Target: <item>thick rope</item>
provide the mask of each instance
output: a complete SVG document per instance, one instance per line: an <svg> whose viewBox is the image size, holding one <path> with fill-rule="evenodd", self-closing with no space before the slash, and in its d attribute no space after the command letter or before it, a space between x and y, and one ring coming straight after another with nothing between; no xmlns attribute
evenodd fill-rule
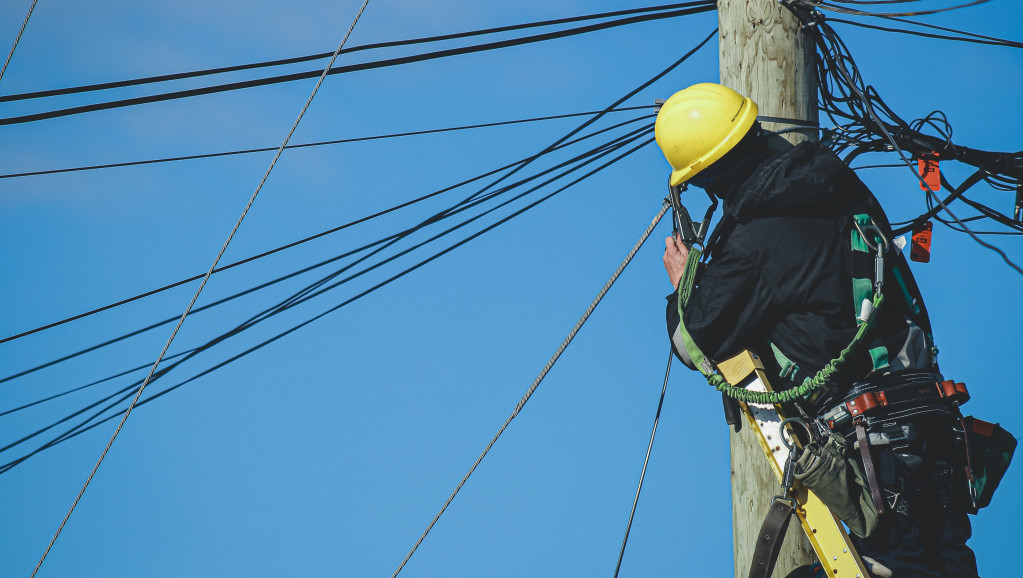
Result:
<svg viewBox="0 0 1023 578"><path fill-rule="evenodd" d="M669 206L666 202L641 237L591 303L530 386L513 411L473 464L413 546L391 577L396 578L470 477L511 422L518 414L533 394L539 385L614 283L647 239L666 212Z"/></svg>
<svg viewBox="0 0 1023 578"><path fill-rule="evenodd" d="M23 34L36 5L38 0L33 0L33 1L10 50L0 71L0 80L2 80L4 74L11 60Z"/></svg>
<svg viewBox="0 0 1023 578"><path fill-rule="evenodd" d="M650 438L636 493L625 532L614 575L614 578L618 577L635 513L637 508L640 495L649 461L664 400L673 357L673 352L669 347L669 355L663 383L659 401L657 408Z"/></svg>
<svg viewBox="0 0 1023 578"><path fill-rule="evenodd" d="M368 4L369 0L364 0L362 5L310 95L252 195L217 256L199 286L147 376L138 389L133 399L64 518L31 574L30 578L34 578L68 521L106 456L133 409L137 404L145 388L153 376L177 334L225 252L266 181L312 101Z"/></svg>

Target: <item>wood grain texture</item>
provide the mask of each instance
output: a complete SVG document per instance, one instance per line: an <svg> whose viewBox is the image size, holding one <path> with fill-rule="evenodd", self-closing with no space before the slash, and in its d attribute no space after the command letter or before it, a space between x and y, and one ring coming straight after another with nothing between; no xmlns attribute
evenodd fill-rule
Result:
<svg viewBox="0 0 1023 578"><path fill-rule="evenodd" d="M813 42L811 37L800 30L800 23L789 11L774 0L718 0L720 82L751 98L758 104L761 115L797 119L818 122ZM785 133L785 138L794 144L808 138L816 138L816 133L809 131ZM792 127L788 125L764 122L764 128L773 132Z"/></svg>
<svg viewBox="0 0 1023 578"><path fill-rule="evenodd" d="M775 0L718 0L720 82L753 99L758 104L759 114L817 122L816 80L813 65L814 56L812 39L800 30L800 22ZM755 540L772 497L778 493L778 483L750 427L744 427L738 434L731 432L734 563L735 578L748 575ZM774 576L784 576L793 569L814 560L812 549L799 524L790 524L775 570ZM813 131L785 132L785 139L794 144L817 136ZM792 126L763 122L764 129L778 131Z"/></svg>

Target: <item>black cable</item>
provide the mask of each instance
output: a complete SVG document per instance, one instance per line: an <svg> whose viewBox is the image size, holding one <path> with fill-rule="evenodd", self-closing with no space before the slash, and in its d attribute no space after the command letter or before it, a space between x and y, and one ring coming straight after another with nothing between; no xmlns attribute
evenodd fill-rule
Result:
<svg viewBox="0 0 1023 578"><path fill-rule="evenodd" d="M811 23L807 21L807 15L792 11L811 29L819 49L818 72L822 110L834 121L834 112L839 104L847 106L851 115L859 125L850 129L847 124L841 136L849 142L858 142L858 150L882 150L886 145L898 153L906 165L913 169L903 152L906 148L917 153L940 149L942 158L951 158L973 164L991 173L1003 172L989 168L999 165L1019 172L1022 163L1018 156L1005 154L995 155L954 146L949 139L939 140L915 131L888 107L872 87L864 85L848 49L819 12L810 12ZM933 198L952 219L979 244L999 254L1008 265L1023 275L1023 270L1010 259L1001 249L983 241L966 226L931 189L927 187L928 198ZM886 123L879 118L879 109L893 124ZM835 99L833 92L836 88L841 94ZM913 174L923 182L914 169Z"/></svg>
<svg viewBox="0 0 1023 578"><path fill-rule="evenodd" d="M0 417L10 414L62 397L75 393L135 372L148 368L152 365L147 363L110 376L52 395L11 409L0 412ZM194 350L189 349L166 357L165 360L173 359L191 352Z"/></svg>
<svg viewBox="0 0 1023 578"><path fill-rule="evenodd" d="M666 392L666 388L674 355L672 349L669 347L669 354L662 389L656 411L651 434L634 500L626 528L613 578L617 578L619 574L634 517L637 507L652 449Z"/></svg>
<svg viewBox="0 0 1023 578"><path fill-rule="evenodd" d="M315 288L343 273L398 241L428 225L450 217L479 204L488 199L480 199L456 211L448 210L437 214L408 229L305 268L198 308L196 312L219 305L244 295L325 265L356 254L370 248L386 243L383 247L331 274L309 287ZM574 163L590 158L586 163L591 162L594 155L603 154L629 139L649 131L651 127L646 126L559 164L542 172L509 185L492 194L490 198L509 191L549 173ZM0 379L0 383L12 380L110 345L174 321L176 317L167 319L76 352ZM493 211L562 177L579 168L575 167L534 187L524 193L446 231L443 236ZM308 290L308 287L277 305L265 310L245 323L261 317L269 317L268 313L274 311L279 312L296 305L295 299ZM410 251L406 251L396 256L348 278L344 282L352 280ZM434 239L431 239L412 248L417 248ZM194 353L194 349L185 353ZM464 201L455 206L463 205Z"/></svg>
<svg viewBox="0 0 1023 578"><path fill-rule="evenodd" d="M869 5L892 4L897 4L923 1L925 0L831 0L831 3L844 4L858 4Z"/></svg>
<svg viewBox="0 0 1023 578"><path fill-rule="evenodd" d="M820 9L829 10L845 14L863 16L886 17L911 16L929 15L973 6L989 2L990 0L975 0L959 5L935 9L895 13L878 13L845 8L818 1L812 2L808 2L805 0L797 0L800 4Z"/></svg>
<svg viewBox="0 0 1023 578"><path fill-rule="evenodd" d="M981 34L926 23L912 20L889 16L881 18L909 25L950 32L979 39L983 39L1010 44L1019 44L1019 42Z"/></svg>
<svg viewBox="0 0 1023 578"><path fill-rule="evenodd" d="M860 170L880 168L899 168L901 169L905 167L905 165L901 163L891 163L887 164L866 165L855 167L849 167L853 170Z"/></svg>
<svg viewBox="0 0 1023 578"><path fill-rule="evenodd" d="M869 24L850 20L838 19L831 19L830 21L849 25L864 28L929 38L996 46L1001 46L1015 48L1023 48L1023 42L1010 40L993 38L989 40L977 38L967 38L888 27ZM974 36L970 33L959 31L954 31L965 35L967 34ZM932 26L921 23L913 23L923 26Z"/></svg>
<svg viewBox="0 0 1023 578"><path fill-rule="evenodd" d="M951 203L964 194L970 188L980 181L983 175L983 170L978 170L965 180L958 187L952 188L943 175L941 178L943 186L950 191L950 195L943 200L942 204L946 205ZM907 222L906 226L894 228L895 225L900 225L903 223L892 223L893 229L893 236L897 236L902 235L911 231L916 227L933 218L940 212L941 207L935 207L913 219Z"/></svg>
<svg viewBox="0 0 1023 578"><path fill-rule="evenodd" d="M331 68L328 74L338 74L393 66L491 50L562 38L642 22L713 11L717 6L712 2L701 4L695 8L642 15L548 33L414 55ZM17 124L91 112L197 96L294 81L318 76L323 71L302 72L165 93L98 103L12 117L0 118L0 125Z"/></svg>
<svg viewBox="0 0 1023 578"><path fill-rule="evenodd" d="M506 165L406 202L330 229L218 268L213 273L218 273L343 230L415 204L535 159L536 155ZM0 344L46 330L127 304L200 279L203 275L197 275L79 314L1 339ZM198 313L209 308L281 281L349 255L345 254L321 263L218 301L195 309L193 313ZM560 149L651 116L645 115L594 132L588 135L556 145L551 151ZM34 371L81 354L168 323L168 319L143 329L44 365L33 368L27 372ZM0 378L0 384L26 374L26 372ZM390 240L393 236L372 244ZM459 206L455 205L451 210Z"/></svg>
<svg viewBox="0 0 1023 578"><path fill-rule="evenodd" d="M415 265L314 318L284 332L208 370L202 374L189 379L191 381L266 345L365 295L403 276L461 245L535 206L556 194L575 184L641 148L651 143L654 139L649 139L633 149L606 163L548 195L479 232L420 263ZM709 41L716 33L716 29L693 49L660 73L606 109L612 109L671 71L691 56ZM22 462L32 455L52 446L52 444L39 448L27 456L18 459L0 469L1 473ZM592 119L544 150L550 150L556 145L594 121ZM184 382L153 396L154 399L188 382ZM99 424L93 424L84 430L80 430L74 433L69 437L73 437ZM174 366L162 368L160 375L181 363L177 362ZM149 400L143 400L140 405L145 403ZM102 421L110 419L117 416L112 416ZM473 195L469 199L473 198L478 195ZM160 374L153 377L159 378Z"/></svg>
<svg viewBox="0 0 1023 578"><path fill-rule="evenodd" d="M676 61L650 79L646 81L607 107L604 112L613 110L621 104L667 74L689 58L705 45L712 38L716 35L716 28L702 41ZM488 188L525 166L540 156L556 148L567 139L585 128L601 117L599 115L588 120L539 153L526 160L510 173L492 183L463 202L469 201L482 193ZM58 362L83 353L84 351L35 367L1 379L0 384L52 365ZM90 347L87 351L95 349Z"/></svg>
<svg viewBox="0 0 1023 578"><path fill-rule="evenodd" d="M619 112L654 108L653 104L644 106L624 107L608 111L591 111L486 123L481 123L451 127L360 137L288 145L285 149L295 149L395 138L510 125L601 114L608 112ZM276 147L258 148L170 157L94 165L7 174L0 174L0 179L33 176L122 167L200 159L274 151Z"/></svg>
<svg viewBox="0 0 1023 578"><path fill-rule="evenodd" d="M610 111L622 104L669 73L697 52L718 33L716 27L708 36L688 52L663 70L611 104L605 110ZM582 130L599 119L600 114L586 121L578 127L536 155L539 156L544 154L553 147ZM488 187L496 185L530 163L527 162L491 183Z"/></svg>
<svg viewBox="0 0 1023 578"><path fill-rule="evenodd" d="M132 396L140 380L89 405L31 434L25 436L1 448L0 453L12 448L80 415L85 412L120 395L120 397L94 413L84 421L50 441L57 443L65 436L87 425ZM206 351L262 321L298 304L292 298L288 298L277 305L267 309L242 323L225 333L191 350L179 360L160 369L152 378L150 382L156 381L180 365L199 354ZM543 187L584 166L586 164L575 167L505 202L498 206L472 218L436 236L353 275L316 294L321 294L335 287L339 286L402 256L458 229L526 195ZM604 154L615 151L629 142L633 142L645 132L649 132L650 126L630 138L606 150ZM286 332L263 344L267 344L303 326L302 324ZM345 267L342 272L358 264L361 260ZM585 162L587 164L601 157L595 157ZM411 271L421 266L424 262L412 268ZM317 295L310 295L305 300L311 299ZM116 411L112 418L120 414ZM328 279L335 277L336 275L328 276ZM314 286L322 284L318 281ZM200 377L205 374L201 374L193 378ZM295 295L302 294L304 290ZM213 370L223 366L219 365ZM434 257L425 262L431 261ZM179 354L174 357L182 356Z"/></svg>
<svg viewBox="0 0 1023 578"><path fill-rule="evenodd" d="M310 55L201 70L145 77L118 81L0 96L0 102L6 102L64 95L134 86L247 70L292 64L322 59L332 56L332 51ZM419 38L362 45L343 49L342 54L379 49L450 40L540 27L643 13L706 5L708 0L696 1L609 12L498 27L472 31Z"/></svg>
<svg viewBox="0 0 1023 578"><path fill-rule="evenodd" d="M963 195L961 200L982 214L976 218L985 218L990 219L1012 230L1013 231L991 231L977 232L977 234L992 235L1019 235L1023 234L1023 223L1020 223L996 211L990 207L982 203L973 200Z"/></svg>
<svg viewBox="0 0 1023 578"><path fill-rule="evenodd" d="M652 143L653 139L649 138L631 149L608 161L580 177L543 197L422 261L356 295L304 322L274 336L204 371L139 402L136 407L142 406L163 396L185 385L240 359L341 308L348 305L406 275L522 214L569 188ZM114 414L74 432L65 434L33 450L27 454L0 466L0 474L4 473L33 456L60 443L90 430L118 416Z"/></svg>

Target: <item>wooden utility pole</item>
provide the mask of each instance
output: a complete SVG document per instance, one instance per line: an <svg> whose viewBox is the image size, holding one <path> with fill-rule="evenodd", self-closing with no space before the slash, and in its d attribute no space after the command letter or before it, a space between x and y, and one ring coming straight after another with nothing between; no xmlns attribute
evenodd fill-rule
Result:
<svg viewBox="0 0 1023 578"><path fill-rule="evenodd" d="M718 0L720 77L721 83L751 98L758 104L760 115L818 122L813 40L800 29L800 23L787 9L775 0ZM772 498L779 493L779 485L758 442L748 426L731 435L731 470L735 577L740 578L748 575L757 535ZM813 562L813 551L798 522L790 523L773 576L783 577L796 568ZM816 133L807 131L784 133L785 139L794 144L807 139L816 139ZM786 124L761 122L766 130L776 131L794 127Z"/></svg>

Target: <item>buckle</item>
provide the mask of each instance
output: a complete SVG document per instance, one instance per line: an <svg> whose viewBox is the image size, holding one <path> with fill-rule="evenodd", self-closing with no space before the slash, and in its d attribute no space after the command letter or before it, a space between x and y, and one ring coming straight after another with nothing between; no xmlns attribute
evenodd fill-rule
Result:
<svg viewBox="0 0 1023 578"><path fill-rule="evenodd" d="M852 416L858 416L879 407L884 407L888 405L887 397L884 391L878 391L874 392L867 392L846 403L845 405L847 409Z"/></svg>
<svg viewBox="0 0 1023 578"><path fill-rule="evenodd" d="M940 396L958 405L964 404L971 398L964 383L960 382L954 382L954 380L947 380L940 382L936 382L937 389Z"/></svg>

